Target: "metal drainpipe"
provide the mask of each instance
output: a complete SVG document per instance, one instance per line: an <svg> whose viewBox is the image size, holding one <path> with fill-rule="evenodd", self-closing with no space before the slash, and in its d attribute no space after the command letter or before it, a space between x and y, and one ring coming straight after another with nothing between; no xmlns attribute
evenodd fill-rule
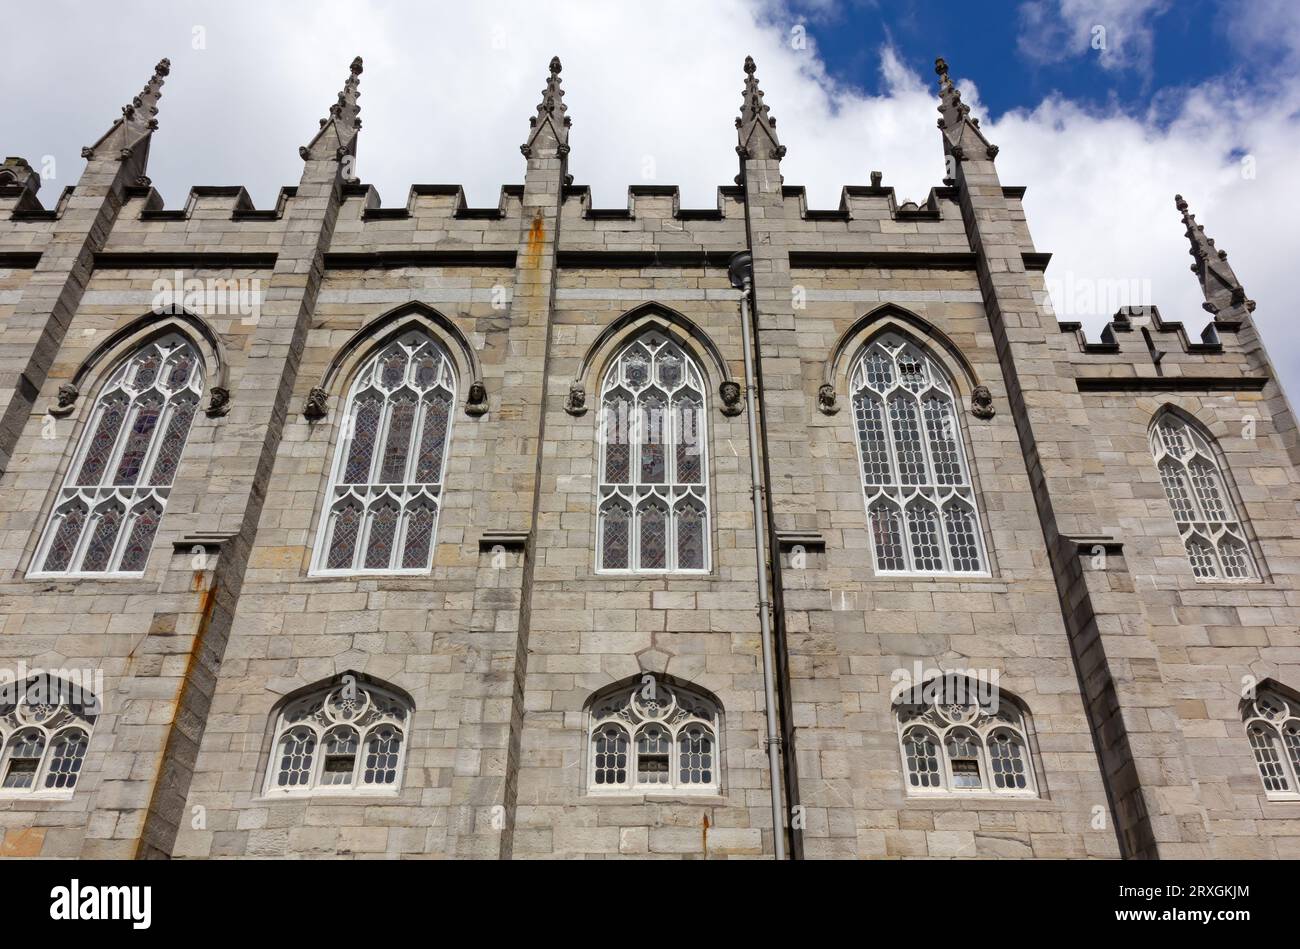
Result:
<svg viewBox="0 0 1300 949"><path fill-rule="evenodd" d="M750 294L752 279L752 259L750 253L740 252L730 259L728 273L733 287L742 291L740 306L751 484L755 538L756 566L759 596L758 613L760 622L767 736L766 742L769 763L775 859L782 860L786 857L784 816L780 760L781 754L781 740L778 725L774 680L769 596L767 574L765 522L762 509L755 402L755 387L751 349L751 327Z"/></svg>

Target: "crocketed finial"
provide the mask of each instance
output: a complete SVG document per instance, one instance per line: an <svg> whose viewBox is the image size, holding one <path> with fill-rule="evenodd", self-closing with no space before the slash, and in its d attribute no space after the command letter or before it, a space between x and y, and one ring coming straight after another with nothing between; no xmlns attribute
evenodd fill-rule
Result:
<svg viewBox="0 0 1300 949"><path fill-rule="evenodd" d="M359 78L363 71L363 59L358 55L350 64L348 76L334 104L330 106L328 116L320 120L320 129L310 144L299 149L300 156L305 160L314 159L342 158L346 155L354 155L357 134L361 127L359 99Z"/></svg>
<svg viewBox="0 0 1300 949"><path fill-rule="evenodd" d="M742 95L742 104L740 115L735 122L738 133L737 152L742 161L749 159L781 159L786 154L786 148L780 144L776 131L776 123L763 99L763 95L756 77L756 66L752 56L747 56L744 63L746 78Z"/></svg>
<svg viewBox="0 0 1300 949"><path fill-rule="evenodd" d="M935 70L940 82L939 128L944 134L947 151L959 161L977 157L992 159L998 154L998 146L991 144L980 130L979 120L970 116L970 108L962 101L960 92L949 76L949 65L942 56L935 59ZM978 155L971 151L976 147L983 153Z"/></svg>
<svg viewBox="0 0 1300 949"><path fill-rule="evenodd" d="M567 117L567 107L563 102L564 93L560 77L562 66L559 56L553 56L550 61L548 78L535 114L530 120L530 134L520 150L527 157L546 157L565 156L569 153L568 132L572 120Z"/></svg>
<svg viewBox="0 0 1300 949"><path fill-rule="evenodd" d="M1204 299L1203 308L1220 321L1240 320L1255 309L1255 302L1247 298L1244 289L1227 260L1227 252L1216 248L1215 241L1207 236L1203 227L1195 219L1182 195L1175 195L1175 206L1182 216L1186 235L1190 243L1189 254L1195 259L1190 268L1197 275L1202 287Z"/></svg>
<svg viewBox="0 0 1300 949"><path fill-rule="evenodd" d="M115 157L123 159L129 157L142 140L158 127L158 102L162 96L161 88L170 72L171 64L169 58L163 58L155 65L153 74L141 91L126 105L122 107L122 115L95 145L82 148L82 157L90 159L98 155Z"/></svg>

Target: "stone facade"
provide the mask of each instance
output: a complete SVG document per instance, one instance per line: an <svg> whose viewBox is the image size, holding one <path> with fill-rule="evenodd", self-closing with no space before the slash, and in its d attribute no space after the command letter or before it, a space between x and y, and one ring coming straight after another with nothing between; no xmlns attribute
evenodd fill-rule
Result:
<svg viewBox="0 0 1300 949"><path fill-rule="evenodd" d="M760 437L782 734L784 805L792 854L809 857L1300 857L1300 801L1267 799L1242 722L1242 690L1265 680L1300 689L1300 541L1295 537L1300 465L1295 423L1233 272L1179 200L1212 322L1200 342L1155 311L1118 315L1098 344L1053 317L1018 189L1000 184L990 145L940 65L940 132L951 176L918 207L880 183L846 187L838 210L816 210L780 176L783 148L748 63L734 185L720 188L715 209L682 209L675 188L632 187L626 209L598 209L569 175L569 128L556 59L524 145L524 185L503 187L497 208L469 208L457 187L414 185L404 207L387 207L355 176L360 59L274 210L255 210L242 188L193 188L182 210L167 210L145 175L166 60L121 120L91 149L81 179L46 210L26 162L8 159L0 178L0 667L102 671L102 708L74 794L0 793L0 854L48 857L769 857L773 852L747 419L734 397L744 380L740 317L726 264L740 250L753 254ZM350 384L362 362L398 332L427 331L450 355L459 384L431 570L419 575L313 576L310 566ZM679 343L706 377L711 565L706 574L626 576L596 572L597 405L604 368L626 341L652 325ZM163 328L185 335L202 354L207 389L142 577L29 577L42 533L104 381L121 360ZM848 382L856 353L885 328L923 344L951 378L990 564L983 577L875 575ZM909 795L890 690L913 668L989 669L1026 712L1036 795ZM400 788L394 794L285 796L263 794L282 699L350 674L408 696L412 708ZM723 710L717 794L589 794L588 717L593 694L646 676L709 693ZM1147 444L1153 417L1172 406L1215 438L1262 576L1256 583L1195 580ZM155 312L157 281L179 277L256 284L257 314L196 305Z"/></svg>

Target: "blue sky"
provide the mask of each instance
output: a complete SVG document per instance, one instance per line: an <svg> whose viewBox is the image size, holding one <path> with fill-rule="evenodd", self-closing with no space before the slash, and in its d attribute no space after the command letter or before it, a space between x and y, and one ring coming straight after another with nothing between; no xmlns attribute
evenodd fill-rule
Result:
<svg viewBox="0 0 1300 949"><path fill-rule="evenodd" d="M148 171L168 207L182 207L190 186L243 184L262 208L300 175L297 147L310 139L358 53L365 57L358 173L390 206L403 204L413 183L459 183L473 205L496 205L501 185L523 180L522 143L552 55L561 55L572 130L570 170L601 207L624 206L632 183L677 184L686 207L709 207L736 172L734 117L739 106L744 56L751 53L788 154L782 165L787 184L805 185L813 207L835 207L845 184L865 184L876 169L903 199L922 200L943 175L932 61L942 54L993 143L1003 183L1027 186L1026 209L1037 247L1055 255L1047 273L1058 318L1082 321L1093 337L1119 306L1152 303L1197 334L1206 322L1172 195L1183 192L1259 306L1255 317L1285 382L1300 392L1300 336L1290 328L1295 265L1290 223L1300 218L1294 159L1300 152L1300 3L1295 0L988 0L964 3L911 0L660 0L653 4L596 0L437 2L405 0L192 0L174 3L122 0L110 5L47 0L24 11L24 29L0 33L9 97L0 148L50 170L41 195L48 202L80 173L79 148L102 133L164 54L172 59Z"/></svg>

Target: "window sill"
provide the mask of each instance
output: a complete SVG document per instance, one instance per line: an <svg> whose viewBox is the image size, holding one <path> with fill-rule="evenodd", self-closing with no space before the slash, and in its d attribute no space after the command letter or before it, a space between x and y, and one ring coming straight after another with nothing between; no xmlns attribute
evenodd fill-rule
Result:
<svg viewBox="0 0 1300 949"><path fill-rule="evenodd" d="M637 803L652 804L656 803L673 804L685 803L707 805L726 805L730 803L729 799L716 789L695 792L685 790L670 792L650 792L633 790L623 791L607 791L587 792L580 798L580 802L595 804L622 804Z"/></svg>
<svg viewBox="0 0 1300 949"><path fill-rule="evenodd" d="M46 801L68 801L74 797L75 789L63 791L41 791L31 792L5 789L0 791L0 804L9 802Z"/></svg>
<svg viewBox="0 0 1300 949"><path fill-rule="evenodd" d="M969 794L961 793L951 793L927 795L905 795L905 807L928 810L950 809L955 806L974 805L974 809L987 810L1028 807L1037 810L1059 810L1060 806L1055 802L1045 799L1034 793L1018 793L996 794L985 792L973 792Z"/></svg>
<svg viewBox="0 0 1300 949"><path fill-rule="evenodd" d="M259 795L253 799L254 803L297 802L320 800L327 800L331 802L344 802L351 800L371 802L386 799L392 800L400 798L400 788L388 788L369 791L351 788L337 790L317 788L305 791L283 792Z"/></svg>

